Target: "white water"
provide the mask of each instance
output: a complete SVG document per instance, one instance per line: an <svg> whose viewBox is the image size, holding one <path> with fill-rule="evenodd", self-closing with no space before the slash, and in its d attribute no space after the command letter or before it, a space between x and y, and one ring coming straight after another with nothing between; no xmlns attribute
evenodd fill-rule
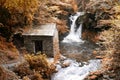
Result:
<svg viewBox="0 0 120 80"><path fill-rule="evenodd" d="M61 68L61 66L60 65L56 66L58 67L58 72L53 74L52 77L52 79L50 80L84 80L84 79L89 73L98 69L99 67L100 69L100 60L89 60L89 63L88 64L84 62L86 64L84 66L80 67L78 67L82 64L80 63L79 63L73 60L69 60L70 62L70 66L69 66L65 68Z"/></svg>
<svg viewBox="0 0 120 80"><path fill-rule="evenodd" d="M83 42L81 38L82 26L82 24L80 24L78 29L76 30L75 30L77 26L76 23L77 18L82 15L84 15L84 13L82 12L78 12L73 16L71 15L69 19L72 21L71 28L69 33L68 36L66 36L62 42L68 43L75 42Z"/></svg>
<svg viewBox="0 0 120 80"><path fill-rule="evenodd" d="M51 80L84 80L87 75L91 72L95 71L100 68L101 61L96 59L97 60L89 60L88 62L84 62L80 63L81 62L77 62L74 60L70 60L72 59L64 58L66 59L61 61L61 59L57 65L56 64L57 68L56 68L58 72L54 73L51 77ZM77 25L75 24L78 17L84 14L83 12L79 12L77 13L73 16L70 17L70 19L72 22L70 31L68 35L69 36L66 36L62 42L66 43L68 44L74 42L81 43L85 42L81 39L82 25L81 23L78 28L77 27L77 31L76 29ZM65 63L69 64L69 66L64 68L62 68L62 64ZM85 63L84 64L84 65L81 64ZM68 47L67 49L69 50Z"/></svg>

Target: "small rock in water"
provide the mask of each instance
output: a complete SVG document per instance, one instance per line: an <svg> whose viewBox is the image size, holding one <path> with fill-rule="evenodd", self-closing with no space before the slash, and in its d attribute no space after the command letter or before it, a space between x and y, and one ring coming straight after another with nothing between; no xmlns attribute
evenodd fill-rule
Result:
<svg viewBox="0 0 120 80"><path fill-rule="evenodd" d="M69 60L65 60L62 64L62 66L61 64L62 68L64 68L70 66L71 62Z"/></svg>
<svg viewBox="0 0 120 80"><path fill-rule="evenodd" d="M61 65L63 69L64 68L67 67L71 64L69 63L65 63Z"/></svg>
<svg viewBox="0 0 120 80"><path fill-rule="evenodd" d="M60 65L56 65L56 71L57 71L62 68L61 67Z"/></svg>
<svg viewBox="0 0 120 80"><path fill-rule="evenodd" d="M93 75L89 77L89 80L96 80L97 78L97 76L95 75Z"/></svg>
<svg viewBox="0 0 120 80"><path fill-rule="evenodd" d="M65 56L61 55L60 57L60 61L63 61L67 59Z"/></svg>
<svg viewBox="0 0 120 80"><path fill-rule="evenodd" d="M86 63L80 62L79 65L79 67L83 67L85 64Z"/></svg>

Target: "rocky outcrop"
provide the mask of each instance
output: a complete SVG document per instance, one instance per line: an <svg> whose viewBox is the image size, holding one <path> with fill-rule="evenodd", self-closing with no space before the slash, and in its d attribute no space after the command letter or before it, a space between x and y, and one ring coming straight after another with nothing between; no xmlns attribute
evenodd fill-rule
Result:
<svg viewBox="0 0 120 80"><path fill-rule="evenodd" d="M67 1L63 0L64 1L56 0L51 0L43 4L40 4L39 7L38 11L35 16L34 22L35 26L37 23L37 25L47 23L51 23L52 22L57 23L57 27L60 33L63 33L67 31L67 22L69 15L69 14L74 13L74 9L71 3L68 3L71 1Z"/></svg>
<svg viewBox="0 0 120 80"><path fill-rule="evenodd" d="M87 30L94 32L97 32L94 34L98 34L99 40L97 43L99 46L100 44L101 49L100 54L104 54L105 55L103 61L102 65L103 64L102 68L98 71L90 75L89 76L86 80L94 80L99 79L103 80L104 79L108 79L119 80L120 77L118 76L120 75L118 71L120 71L120 59L118 58L120 58L119 54L120 56L120 51L118 47L120 47L119 44L120 46L120 26L119 28L120 24L119 25L120 21L120 17L119 19L120 11L120 4L119 0L102 0L98 1L94 0L90 0L90 1L86 6L85 10L86 14L89 14L87 18L87 23L86 21L84 22L90 25L85 26ZM89 35L89 33L85 34L88 35ZM92 16L89 16L90 15Z"/></svg>
<svg viewBox="0 0 120 80"><path fill-rule="evenodd" d="M1 66L0 67L0 80L18 80L18 76L13 72Z"/></svg>

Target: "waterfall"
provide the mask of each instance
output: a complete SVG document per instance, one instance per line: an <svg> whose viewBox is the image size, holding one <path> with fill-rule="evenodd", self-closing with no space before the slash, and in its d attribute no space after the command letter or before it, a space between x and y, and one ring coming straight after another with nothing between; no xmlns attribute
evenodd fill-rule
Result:
<svg viewBox="0 0 120 80"><path fill-rule="evenodd" d="M81 43L85 42L84 41L83 42L81 38L82 30L82 21L79 21L80 22L79 26L77 22L78 20L78 17L84 15L84 13L82 12L78 12L74 15L71 15L69 18L72 22L70 30L68 35L64 38L62 42L64 43L60 43L60 48L62 55L65 55L61 57L56 65L56 70L57 72L51 75L51 80L84 80L86 76L90 74L90 72L96 71L96 70L100 69L101 60L97 59L92 59L94 55L90 54L95 50L94 46L93 48L91 43L90 45L88 42L86 42L83 44L78 44ZM71 44L72 42L72 46ZM68 57L70 58L67 58ZM89 60L90 59L92 60Z"/></svg>
<svg viewBox="0 0 120 80"><path fill-rule="evenodd" d="M79 16L84 15L84 12L77 12L76 14L72 16L72 14L69 18L72 22L71 27L70 25L71 29L70 27L70 31L68 35L68 36L65 37L62 42L68 43L75 42L85 42L81 39L82 29L82 23L78 26L80 27L76 27L79 25L76 25L76 21Z"/></svg>

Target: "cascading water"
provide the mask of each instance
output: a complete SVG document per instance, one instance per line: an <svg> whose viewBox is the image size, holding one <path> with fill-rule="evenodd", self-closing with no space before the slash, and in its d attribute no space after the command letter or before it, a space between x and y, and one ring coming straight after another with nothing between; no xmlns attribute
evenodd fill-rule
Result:
<svg viewBox="0 0 120 80"><path fill-rule="evenodd" d="M85 42L81 39L82 27L82 21L81 23L78 27L78 25L76 25L76 20L77 22L78 17L84 15L84 12L78 12L73 16L71 15L69 19L72 21L72 22L69 34L63 39L62 43L60 43L61 54L67 57L63 58L65 59L60 59L56 65L56 70L59 72L57 72L52 75L51 76L51 80L84 80L85 78L90 72L95 71L100 68L100 66L101 60L93 58L92 53L94 49L98 50L96 46L86 41ZM62 64L68 65L67 67L63 67L64 65ZM79 44L79 43L83 43L84 44ZM78 58L78 62L77 60ZM67 58L68 57L70 58Z"/></svg>
<svg viewBox="0 0 120 80"><path fill-rule="evenodd" d="M83 41L82 41L81 37L82 29L82 23L80 24L78 28L77 29L76 21L79 16L84 15L84 12L78 12L73 16L71 15L69 19L72 21L71 28L69 33L68 36L66 36L62 42L70 43L73 42L85 42Z"/></svg>
<svg viewBox="0 0 120 80"><path fill-rule="evenodd" d="M101 63L100 60L89 60L88 64L87 62L80 63L73 60L67 59L69 60L64 61L67 62L71 63L70 64L68 67L64 68L60 67L62 66L58 64L57 67L58 72L53 74L51 78L53 78L50 80L84 80L84 79L89 73L98 69L99 68L100 68L99 64ZM80 68L81 64L83 64L84 63L85 64L81 67Z"/></svg>

